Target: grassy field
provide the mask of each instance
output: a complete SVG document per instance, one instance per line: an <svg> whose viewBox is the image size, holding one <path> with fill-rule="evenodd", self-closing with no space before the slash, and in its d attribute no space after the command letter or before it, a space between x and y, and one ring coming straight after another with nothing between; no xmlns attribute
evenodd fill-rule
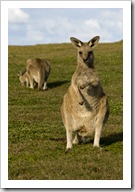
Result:
<svg viewBox="0 0 135 192"><path fill-rule="evenodd" d="M8 103L8 144L9 148L8 165L8 174L9 180L123 180L123 118L123 81L123 42L121 41L116 43L108 43L104 44L100 43L95 49L95 67L99 74L104 90L107 94L110 106L110 116L108 121L103 130L101 141L101 145L104 149L93 148L93 136L88 144L75 145L70 153L65 154L66 140L66 135L64 126L62 122L60 111L60 107L62 103L64 95L69 87L71 78L76 68L76 51L71 44L55 44L28 46L9 46L8 51ZM37 88L33 90L22 86L19 81L17 75L18 71L24 69L26 60L33 57L37 57L51 60L52 70L48 82L49 91L44 91L38 92Z"/></svg>

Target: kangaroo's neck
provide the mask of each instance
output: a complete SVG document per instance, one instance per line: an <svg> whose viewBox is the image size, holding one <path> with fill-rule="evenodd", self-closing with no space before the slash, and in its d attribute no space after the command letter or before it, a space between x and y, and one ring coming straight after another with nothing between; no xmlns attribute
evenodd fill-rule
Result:
<svg viewBox="0 0 135 192"><path fill-rule="evenodd" d="M82 70L85 69L83 70L90 69L94 69L94 67L93 63L89 64L83 62L79 62L78 60L77 65L77 69L81 68Z"/></svg>

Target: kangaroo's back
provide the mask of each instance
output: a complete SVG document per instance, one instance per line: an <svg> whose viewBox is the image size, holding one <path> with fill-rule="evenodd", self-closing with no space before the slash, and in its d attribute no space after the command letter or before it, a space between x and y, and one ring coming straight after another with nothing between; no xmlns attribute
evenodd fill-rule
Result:
<svg viewBox="0 0 135 192"><path fill-rule="evenodd" d="M49 61L37 58L33 58L35 59L28 59L26 62L26 69L28 70L33 69L34 71L34 69L38 70L42 69L48 71L50 70L50 62Z"/></svg>

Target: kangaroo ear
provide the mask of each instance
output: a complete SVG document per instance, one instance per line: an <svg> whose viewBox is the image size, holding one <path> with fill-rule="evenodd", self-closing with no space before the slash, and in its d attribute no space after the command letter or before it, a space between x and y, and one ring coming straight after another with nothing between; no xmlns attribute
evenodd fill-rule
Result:
<svg viewBox="0 0 135 192"><path fill-rule="evenodd" d="M79 40L73 37L70 38L72 44L75 48L80 47L83 45L83 44L84 43Z"/></svg>
<svg viewBox="0 0 135 192"><path fill-rule="evenodd" d="M100 37L98 36L96 36L90 40L87 44L91 47L93 48L98 44Z"/></svg>
<svg viewBox="0 0 135 192"><path fill-rule="evenodd" d="M20 70L18 73L18 76L21 76L22 74L22 72Z"/></svg>

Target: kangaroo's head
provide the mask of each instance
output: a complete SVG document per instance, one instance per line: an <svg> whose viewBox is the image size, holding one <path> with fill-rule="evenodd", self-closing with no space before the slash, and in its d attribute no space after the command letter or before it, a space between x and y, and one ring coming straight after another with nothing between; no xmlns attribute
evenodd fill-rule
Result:
<svg viewBox="0 0 135 192"><path fill-rule="evenodd" d="M94 60L94 56L93 49L99 41L100 37L98 36L97 36L93 38L87 43L84 43L81 41L73 37L70 38L71 41L74 47L77 48L78 56L77 55L78 63L82 63L87 65L89 67L93 67Z"/></svg>
<svg viewBox="0 0 135 192"><path fill-rule="evenodd" d="M25 72L23 72L19 71L18 74L19 79L20 83L24 86L26 83L26 79L27 77Z"/></svg>

